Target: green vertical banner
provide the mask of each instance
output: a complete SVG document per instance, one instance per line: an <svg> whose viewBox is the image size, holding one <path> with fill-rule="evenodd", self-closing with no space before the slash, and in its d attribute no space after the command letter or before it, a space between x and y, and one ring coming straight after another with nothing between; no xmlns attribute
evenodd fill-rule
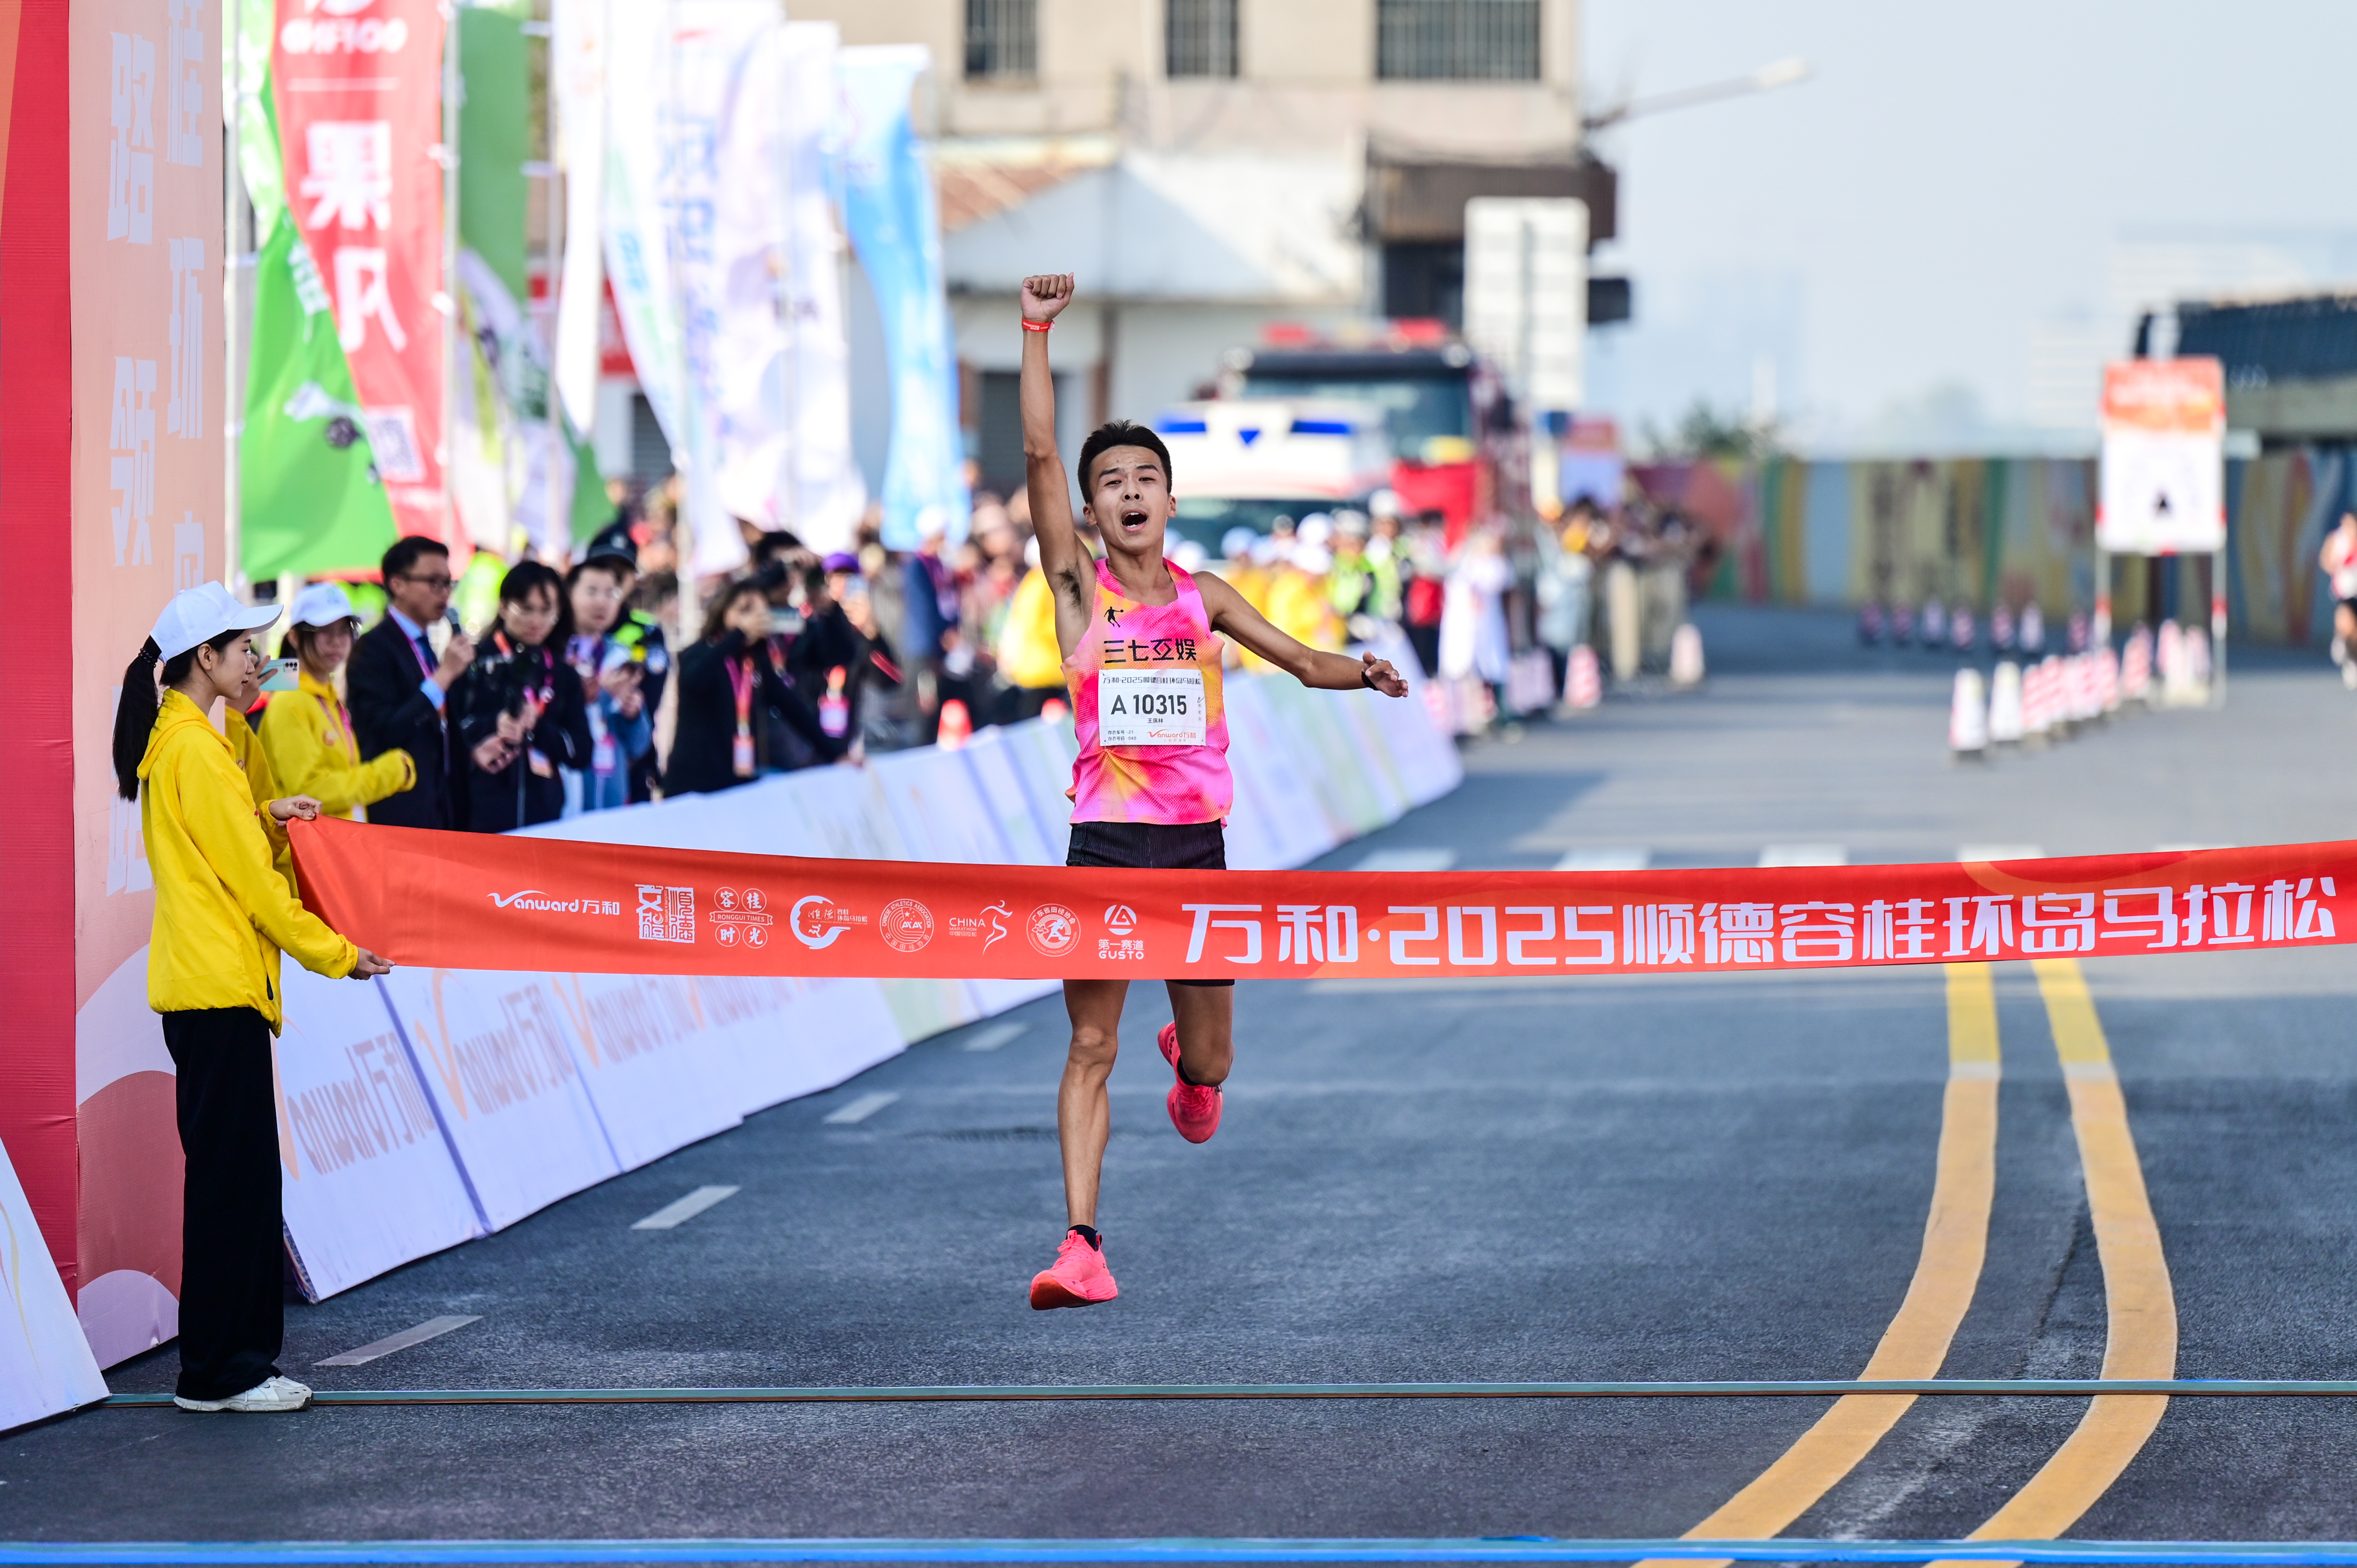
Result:
<svg viewBox="0 0 2357 1568"><path fill-rule="evenodd" d="M375 468L350 369L339 343L326 288L289 215L282 209L259 256L243 426L239 442L242 565L249 580L266 581L286 573L315 575L374 567L396 536L393 513Z"/></svg>
<svg viewBox="0 0 2357 1568"><path fill-rule="evenodd" d="M459 243L480 257L518 302L527 298L526 220L531 189L522 168L532 151L530 58L521 16L490 6L462 6L457 13L461 75L465 85L459 117Z"/></svg>

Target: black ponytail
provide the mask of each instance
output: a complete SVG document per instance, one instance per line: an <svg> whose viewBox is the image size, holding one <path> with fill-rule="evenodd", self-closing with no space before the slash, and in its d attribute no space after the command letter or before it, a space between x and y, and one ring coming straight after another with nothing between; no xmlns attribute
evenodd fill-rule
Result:
<svg viewBox="0 0 2357 1568"><path fill-rule="evenodd" d="M124 673L114 716L112 754L119 795L125 800L136 801L139 790L138 768L144 757L160 705L156 668L161 657L159 645L151 638L146 639Z"/></svg>
<svg viewBox="0 0 2357 1568"><path fill-rule="evenodd" d="M161 687L176 686L188 678L195 667L197 649L191 648L167 660L163 660L159 645L150 637L126 670L117 702L112 741L112 756L119 796L131 802L138 800L140 781L138 775L160 707ZM246 633L231 629L203 643L220 652Z"/></svg>

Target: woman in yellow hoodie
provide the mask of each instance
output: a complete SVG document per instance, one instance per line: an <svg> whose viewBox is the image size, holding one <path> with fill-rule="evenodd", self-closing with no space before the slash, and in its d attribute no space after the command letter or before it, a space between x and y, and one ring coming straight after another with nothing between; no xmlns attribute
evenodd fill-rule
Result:
<svg viewBox="0 0 2357 1568"><path fill-rule="evenodd" d="M138 802L156 901L148 959L148 994L177 1069L178 1122L185 1157L182 1289L179 1306L181 1364L175 1402L194 1411L289 1411L307 1403L310 1390L279 1375L274 1363L283 1340L283 1230L271 1038L283 1020L278 972L282 949L320 975L363 978L388 972L391 965L338 935L299 904L277 872L248 778L208 715L214 702L234 703L255 667L252 633L277 618L275 607L247 607L216 582L175 596L126 672L115 717L112 754L120 794ZM296 796L269 801L265 812L278 822L317 815L317 801Z"/></svg>
<svg viewBox="0 0 2357 1568"><path fill-rule="evenodd" d="M279 786L318 800L322 812L340 818L365 820L365 807L415 785L415 771L409 752L396 747L362 762L347 710L334 690L334 674L350 655L356 617L343 587L331 582L307 586L295 599L286 645L300 660L298 690L282 694L264 712L259 734Z"/></svg>

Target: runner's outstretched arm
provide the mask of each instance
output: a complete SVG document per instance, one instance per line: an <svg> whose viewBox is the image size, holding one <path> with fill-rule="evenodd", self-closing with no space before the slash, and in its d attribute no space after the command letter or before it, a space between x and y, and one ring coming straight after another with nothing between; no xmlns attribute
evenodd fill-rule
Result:
<svg viewBox="0 0 2357 1568"><path fill-rule="evenodd" d="M1345 654L1311 650L1275 626L1250 605L1233 587L1210 573L1196 573L1193 577L1213 629L1294 676L1306 687L1349 691L1363 686L1394 697L1405 696L1408 688L1393 665L1370 652L1355 660Z"/></svg>
<svg viewBox="0 0 2357 1568"><path fill-rule="evenodd" d="M1021 307L1024 323L1019 399L1027 470L1027 486L1042 572L1054 596L1060 650L1070 658L1086 632L1095 602L1094 558L1078 537L1071 511L1070 483L1057 446L1055 393L1044 325L1051 323L1071 299L1075 288L1071 274L1027 277L1022 284Z"/></svg>

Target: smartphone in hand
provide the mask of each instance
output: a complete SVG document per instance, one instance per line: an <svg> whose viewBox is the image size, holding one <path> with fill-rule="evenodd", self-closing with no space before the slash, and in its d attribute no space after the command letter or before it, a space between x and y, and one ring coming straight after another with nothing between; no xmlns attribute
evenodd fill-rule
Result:
<svg viewBox="0 0 2357 1568"><path fill-rule="evenodd" d="M266 693L285 693L299 690L299 660L289 657L266 661L264 665L260 680L260 690Z"/></svg>

